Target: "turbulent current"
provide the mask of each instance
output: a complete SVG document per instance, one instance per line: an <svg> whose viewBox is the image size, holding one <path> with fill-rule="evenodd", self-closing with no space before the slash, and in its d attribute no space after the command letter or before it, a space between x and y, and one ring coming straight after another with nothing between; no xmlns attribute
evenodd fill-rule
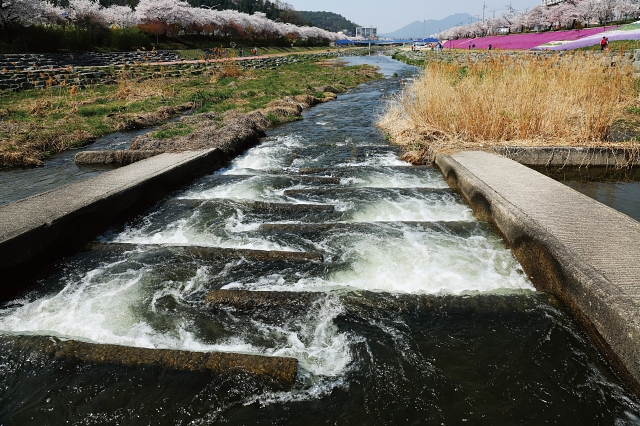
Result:
<svg viewBox="0 0 640 426"><path fill-rule="evenodd" d="M505 244L488 224L477 221L462 199L450 190L438 171L430 167L412 167L398 160L398 149L388 144L373 124L384 97L398 90L400 78L409 79L416 69L380 56L350 60L378 65L387 78L357 88L305 113L304 120L271 130L263 142L218 171L176 192L142 215L103 234L84 251L59 263L55 271L32 292L1 306L0 331L1 335L35 335L148 348L236 352L298 358L298 374L293 390L285 392L266 391L251 378L215 378L205 374L54 359L0 337L0 425L82 424L339 424L632 424L639 423L640 407L634 396L623 388L564 309L553 297L536 291ZM319 296L302 309L276 306L251 309L211 308L203 304L207 292L219 289L261 291L314 292ZM202 247L322 253L324 261L294 262L219 256L194 256L191 249Z"/></svg>

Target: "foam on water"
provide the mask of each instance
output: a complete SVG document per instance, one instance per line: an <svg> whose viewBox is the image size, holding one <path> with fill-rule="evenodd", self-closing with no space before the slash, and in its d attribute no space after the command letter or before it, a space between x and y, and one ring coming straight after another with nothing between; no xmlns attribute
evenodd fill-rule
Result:
<svg viewBox="0 0 640 426"><path fill-rule="evenodd" d="M279 169L287 167L289 162L287 153L291 152L296 148L303 146L304 140L300 136L293 134L288 135L281 135L271 138L266 138L258 145L235 159L232 163L232 169L239 174L241 170L246 169L260 170Z"/></svg>
<svg viewBox="0 0 640 426"><path fill-rule="evenodd" d="M378 171L368 171L353 177L348 177L341 179L341 184L357 187L396 188L448 188L447 182L442 179L442 176L433 172L425 171L421 175L415 174L405 173L396 169L391 172L385 172L384 169Z"/></svg>
<svg viewBox="0 0 640 426"><path fill-rule="evenodd" d="M428 195L420 197L421 198L404 196L393 200L385 199L378 199L374 202L364 204L359 208L355 210L350 221L359 222L390 221L465 221L474 219L473 213L471 209L462 203L453 195L444 195Z"/></svg>
<svg viewBox="0 0 640 426"><path fill-rule="evenodd" d="M308 310L304 318L283 321L277 325L270 325L254 321L254 327L243 334L242 327L238 327L238 333L230 338L221 339L215 343L205 342L194 333L194 325L189 317L171 316L171 328L167 330L166 323L159 330L137 313L146 309L155 315L166 316L165 309L158 306L161 300L169 297L179 304L186 304L185 298L191 294L203 291L211 276L205 267L199 268L195 275L184 282L167 282L152 284L144 281L144 277L149 271L145 268L136 271L128 270L116 275L113 270L120 261L97 268L70 282L59 292L31 300L20 301L0 312L0 334L20 334L49 335L86 341L149 348L177 349L195 351L219 351L294 357L299 360L301 371L298 380L310 386L316 384L324 378L340 376L347 368L351 360L349 336L339 332L332 320L342 312L342 306L334 299L327 297ZM267 347L252 343L258 336L273 342Z"/></svg>
<svg viewBox="0 0 640 426"><path fill-rule="evenodd" d="M520 268L517 261L500 239L487 231L478 231L476 235L466 238L450 233L406 227L401 236L370 234L359 232L347 232L331 237L316 244L316 250L327 253L340 253L339 259L345 266L324 276L307 276L291 279L277 273L260 277L252 282L230 283L222 288L233 289L291 291L369 290L396 293L429 294L455 294L522 291L534 291L533 286Z"/></svg>

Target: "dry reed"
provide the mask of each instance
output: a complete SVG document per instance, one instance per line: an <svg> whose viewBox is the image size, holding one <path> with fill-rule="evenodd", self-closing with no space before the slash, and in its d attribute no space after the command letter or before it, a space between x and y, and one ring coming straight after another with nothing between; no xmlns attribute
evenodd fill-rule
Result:
<svg viewBox="0 0 640 426"><path fill-rule="evenodd" d="M602 58L580 53L546 58L528 55L510 56L497 54L489 56L485 61L461 63L427 62L422 76L390 101L378 125L395 142L404 145L430 160L438 153L496 145L571 145L600 146L608 137L611 127L624 116L625 110L636 102L633 73L630 65L613 66Z"/></svg>

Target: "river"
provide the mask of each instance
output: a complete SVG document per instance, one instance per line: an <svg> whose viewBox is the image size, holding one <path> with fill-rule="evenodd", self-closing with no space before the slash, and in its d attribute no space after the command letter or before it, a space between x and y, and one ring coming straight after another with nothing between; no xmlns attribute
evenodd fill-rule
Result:
<svg viewBox="0 0 640 426"><path fill-rule="evenodd" d="M84 251L62 261L38 289L0 306L0 333L4 335L38 335L131 346L206 351L217 350L298 358L299 372L292 392L267 392L253 379L103 364L57 359L0 338L0 424L40 425L149 424L306 424L370 425L385 424L640 424L640 406L634 395L623 388L564 308L550 295L536 291L505 244L488 224L479 222L433 167L412 167L398 160L398 152L373 125L385 98L400 88L400 79L412 76L417 69L380 56L348 59L352 63L378 64L387 78L360 86L304 113L304 120L269 130L263 142L221 169L174 193L148 211L106 232ZM251 309L211 308L202 303L208 291L218 289L263 291L316 292L319 298L302 309L272 307ZM325 261L302 263L221 258L209 259L189 255L189 246L321 252ZM335 207L320 210L309 205Z"/></svg>

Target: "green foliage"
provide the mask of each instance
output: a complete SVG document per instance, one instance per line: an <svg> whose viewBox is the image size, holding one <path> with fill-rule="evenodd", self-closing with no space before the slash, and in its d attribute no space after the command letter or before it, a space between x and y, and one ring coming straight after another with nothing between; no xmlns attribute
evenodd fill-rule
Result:
<svg viewBox="0 0 640 426"><path fill-rule="evenodd" d="M129 51L139 49L143 47L146 49L151 49L151 41L147 36L147 35L137 28L127 28L125 29L112 29L110 32L110 46L116 50L125 51Z"/></svg>
<svg viewBox="0 0 640 426"><path fill-rule="evenodd" d="M0 52L40 52L73 51L110 50L128 51L143 48L151 49L151 42L147 36L137 28L121 29L109 29L101 27L94 27L84 28L73 26L40 26L36 25L25 27L14 25L8 25L0 33Z"/></svg>
<svg viewBox="0 0 640 426"><path fill-rule="evenodd" d="M171 123L164 126L157 131L152 133L152 137L159 139L169 139L178 136L183 136L188 134L193 131L193 127L186 124L178 122L179 123Z"/></svg>
<svg viewBox="0 0 640 426"><path fill-rule="evenodd" d="M276 125L280 123L278 116L271 112L269 112L266 116L267 119L274 125Z"/></svg>
<svg viewBox="0 0 640 426"><path fill-rule="evenodd" d="M341 31L346 29L352 33L355 33L356 28L358 25L353 22L348 20L341 15L331 12L300 11L301 16L307 21L316 26L323 29L334 32Z"/></svg>

